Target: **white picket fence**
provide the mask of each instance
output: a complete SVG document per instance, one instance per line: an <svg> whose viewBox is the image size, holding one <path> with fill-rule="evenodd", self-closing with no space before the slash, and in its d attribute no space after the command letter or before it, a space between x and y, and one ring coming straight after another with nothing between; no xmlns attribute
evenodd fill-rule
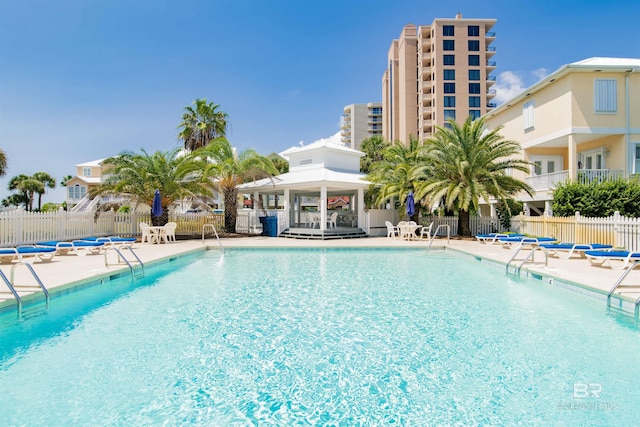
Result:
<svg viewBox="0 0 640 427"><path fill-rule="evenodd" d="M141 222L151 223L149 214L104 212L68 212L64 211L36 213L19 210L0 212L0 248L51 240L67 241L92 236L106 236L110 235L131 236L141 235L137 224ZM571 217L553 217L547 216L533 217L520 215L511 219L511 230L505 230L497 218L479 217L471 218L471 234L512 231L532 235L554 237L563 242L610 244L617 247L640 252L640 218L623 217L617 213L610 217L602 218L586 218L577 213ZM191 214L170 214L169 220L178 223L176 235L197 237L201 235L203 224L214 224L217 230L223 230L224 214L193 213ZM387 235L384 221L388 220L395 224L399 221L399 213L394 210L381 210L371 209L366 212L363 228L370 236ZM253 234L260 233L261 227L258 217L264 214L251 210L238 210L236 232ZM427 225L434 220L434 231L441 224L449 224L451 236L458 235L458 218L454 216L448 217L431 217L427 216L420 219L421 224ZM285 226L285 213L281 210L272 210L267 213L278 217L278 232L282 232ZM441 229L439 235L445 234L447 230Z"/></svg>

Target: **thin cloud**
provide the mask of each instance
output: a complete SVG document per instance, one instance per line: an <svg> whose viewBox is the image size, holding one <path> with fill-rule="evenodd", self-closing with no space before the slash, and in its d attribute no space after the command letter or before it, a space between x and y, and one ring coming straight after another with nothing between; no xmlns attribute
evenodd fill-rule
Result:
<svg viewBox="0 0 640 427"><path fill-rule="evenodd" d="M495 90L496 88L496 96L494 100L498 105L506 102L525 89L523 78L520 75L510 71L501 72L496 80Z"/></svg>
<svg viewBox="0 0 640 427"><path fill-rule="evenodd" d="M542 79L548 75L549 73L547 69L545 68L540 68L538 69L533 71L532 74L536 77L538 81Z"/></svg>

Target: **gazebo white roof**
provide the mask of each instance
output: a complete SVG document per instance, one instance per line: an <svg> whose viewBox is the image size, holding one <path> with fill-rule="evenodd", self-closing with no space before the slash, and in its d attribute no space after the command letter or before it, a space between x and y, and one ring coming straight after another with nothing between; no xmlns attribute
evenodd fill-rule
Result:
<svg viewBox="0 0 640 427"><path fill-rule="evenodd" d="M370 183L364 179L365 175L359 171L360 159L365 154L360 151L354 150L339 143L334 137L319 140L311 144L291 147L279 154L289 161L290 172L279 175L272 180L267 178L250 183L246 183L239 186L239 190L248 191L259 190L263 192L276 191L285 189L304 190L316 190L322 187L326 187L327 191L365 189L369 187Z"/></svg>
<svg viewBox="0 0 640 427"><path fill-rule="evenodd" d="M267 178L250 183L246 183L239 186L240 190L260 190L264 191L277 190L281 190L285 188L294 189L316 189L322 186L326 186L329 191L341 189L356 189L361 188L365 189L369 187L370 183L364 179L365 175L359 172L357 173L332 169L321 166L314 167L301 167L284 174L279 175L272 180Z"/></svg>

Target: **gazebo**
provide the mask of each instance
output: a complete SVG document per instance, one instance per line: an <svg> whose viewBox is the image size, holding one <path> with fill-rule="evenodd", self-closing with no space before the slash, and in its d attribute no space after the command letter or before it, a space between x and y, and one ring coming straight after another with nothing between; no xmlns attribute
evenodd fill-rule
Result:
<svg viewBox="0 0 640 427"><path fill-rule="evenodd" d="M273 205L277 210L281 204L284 215L280 215L280 221L285 223L278 225L279 236L312 239L367 237L361 227L364 222L364 193L371 183L364 179L365 175L360 172L360 159L365 154L325 138L308 145L294 146L279 154L289 161L289 172L277 176L273 179L264 179L240 185L238 190L243 193L251 193L253 198L259 202L254 204L254 210L267 209ZM328 202L339 199L342 201L332 209L328 206Z"/></svg>

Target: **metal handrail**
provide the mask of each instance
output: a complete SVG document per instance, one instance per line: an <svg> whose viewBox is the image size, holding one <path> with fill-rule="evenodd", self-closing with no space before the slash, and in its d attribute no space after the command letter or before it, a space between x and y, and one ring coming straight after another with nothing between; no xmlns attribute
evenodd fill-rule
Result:
<svg viewBox="0 0 640 427"><path fill-rule="evenodd" d="M210 227L213 231L219 244L220 250L224 253L224 249L222 245L221 241L214 225L212 224L204 224L202 230L202 242L204 245L205 235L205 229Z"/></svg>
<svg viewBox="0 0 640 427"><path fill-rule="evenodd" d="M548 266L548 252L545 248L538 246L534 246L529 254L524 258L520 264L516 269L514 274L520 275L520 272L524 264L532 257L532 263L536 262L535 261L535 251L542 250L545 255L544 267ZM517 260L516 258L520 251L526 246L520 245L512 256L506 264L506 274L509 274L509 267L513 261Z"/></svg>
<svg viewBox="0 0 640 427"><path fill-rule="evenodd" d="M447 231L447 244L451 243L450 242L450 226L447 224L439 224L434 233L431 236L428 247L427 246L426 252L428 253L429 250L434 240L437 235L440 228L446 227Z"/></svg>
<svg viewBox="0 0 640 427"><path fill-rule="evenodd" d="M46 307L48 310L50 301L50 295L48 291L33 268L30 264L21 260L17 260L19 261L15 261L11 268L9 280L1 270L0 272L0 276L8 287L16 299L17 303L18 314L18 318L21 318L22 314L22 309L23 305L22 300L15 288L15 269L20 265L24 265L29 270L36 281L38 285L45 295Z"/></svg>
<svg viewBox="0 0 640 427"><path fill-rule="evenodd" d="M627 268L615 283L608 293L607 298L607 308L610 308L611 299L616 289L621 288L640 288L640 285L622 285L622 282L627 276L636 266L640 265L640 261L635 261ZM640 295L636 300L634 304L634 314L636 319L640 319Z"/></svg>
<svg viewBox="0 0 640 427"><path fill-rule="evenodd" d="M0 279L1 277L11 292L14 296L17 302L18 318L21 318L22 314L22 301L19 295L12 285L11 282L1 270L0 273Z"/></svg>
<svg viewBox="0 0 640 427"><path fill-rule="evenodd" d="M110 246L105 248L104 257L105 263L105 267L109 267L110 265L108 262L108 251L111 249L115 251L118 255L118 259L123 260L125 264L129 267L133 280L135 280L135 275L134 268L127 258L126 258L118 248L114 246ZM131 247L126 247L132 254L136 259L139 264L140 264L142 272L141 277L145 276L144 264Z"/></svg>

